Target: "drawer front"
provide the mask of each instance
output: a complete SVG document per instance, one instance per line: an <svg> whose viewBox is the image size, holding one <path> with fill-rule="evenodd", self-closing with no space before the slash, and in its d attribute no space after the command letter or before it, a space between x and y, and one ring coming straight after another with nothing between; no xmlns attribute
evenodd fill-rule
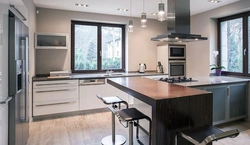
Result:
<svg viewBox="0 0 250 145"><path fill-rule="evenodd" d="M52 114L68 112L77 111L79 110L79 105L78 99L64 99L66 100L49 101L45 102L41 102L33 103L33 116L45 115Z"/></svg>
<svg viewBox="0 0 250 145"><path fill-rule="evenodd" d="M56 81L43 81L33 82L33 88L48 88L57 87L72 86L78 86L78 80L58 80Z"/></svg>
<svg viewBox="0 0 250 145"><path fill-rule="evenodd" d="M74 87L63 87L47 88L33 89L33 102L46 101L58 100L65 99L78 98L78 86L76 87L72 86Z"/></svg>

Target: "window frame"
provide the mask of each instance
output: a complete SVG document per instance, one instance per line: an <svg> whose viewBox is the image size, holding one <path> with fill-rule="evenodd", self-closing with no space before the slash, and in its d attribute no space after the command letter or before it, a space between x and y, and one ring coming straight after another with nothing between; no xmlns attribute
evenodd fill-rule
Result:
<svg viewBox="0 0 250 145"><path fill-rule="evenodd" d="M120 69L111 69L114 71L121 72L125 72L125 55L126 57L125 52L125 25L119 24L104 23L92 22L80 21L76 21L72 20L71 23L71 69L72 73L92 73L105 72L109 69L102 69L102 58L101 54L102 48L102 35L101 30L102 26L113 27L117 27L121 28L122 32L122 41L121 46L122 44L122 51L121 49L122 55L121 53L122 60L121 65L122 63L122 68ZM75 70L75 25L84 25L97 26L97 70Z"/></svg>
<svg viewBox="0 0 250 145"><path fill-rule="evenodd" d="M221 51L222 53L221 46L221 26L220 28L221 22L222 22L234 19L241 18L242 18L243 22L243 31L243 43L242 41L243 47L243 55L242 53L243 59L243 71L242 73L226 71L223 71L223 68L222 70L222 74L228 75L245 76L250 76L250 72L248 75L248 52L250 48L248 48L248 37L250 37L250 32L248 35L248 22L247 22L249 15L250 17L250 12L245 12L243 13L242 13L225 17L217 19L218 21L217 25L218 31L217 30L218 38L218 45L219 57L217 57L217 64L220 65L221 65ZM244 49L246 49L246 55L244 55Z"/></svg>

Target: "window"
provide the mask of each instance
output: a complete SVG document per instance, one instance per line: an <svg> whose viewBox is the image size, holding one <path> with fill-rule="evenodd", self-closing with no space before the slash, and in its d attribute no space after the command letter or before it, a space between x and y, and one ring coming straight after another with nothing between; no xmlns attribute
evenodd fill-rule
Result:
<svg viewBox="0 0 250 145"><path fill-rule="evenodd" d="M76 21L72 21L71 35L72 39L71 56L71 62L72 72L84 73L87 72L100 72L108 70L125 71L125 26L123 25L108 24L100 23L82 22Z"/></svg>
<svg viewBox="0 0 250 145"><path fill-rule="evenodd" d="M246 76L250 75L250 52L248 49L248 47L250 43L248 38L250 38L249 31L248 31L250 27L250 13L242 13L244 14L240 14L232 16L219 19L218 22L219 43L220 57L220 65L222 65L227 68L223 70L223 73L227 74L242 75Z"/></svg>

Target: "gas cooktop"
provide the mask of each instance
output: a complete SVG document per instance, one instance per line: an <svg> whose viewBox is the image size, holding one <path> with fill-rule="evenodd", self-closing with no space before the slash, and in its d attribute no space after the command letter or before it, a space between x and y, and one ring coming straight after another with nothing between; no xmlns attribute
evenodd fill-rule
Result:
<svg viewBox="0 0 250 145"><path fill-rule="evenodd" d="M191 78L181 77L177 77L179 78L160 78L159 81L161 81L171 83L177 83L192 82L198 82L198 80L194 80Z"/></svg>

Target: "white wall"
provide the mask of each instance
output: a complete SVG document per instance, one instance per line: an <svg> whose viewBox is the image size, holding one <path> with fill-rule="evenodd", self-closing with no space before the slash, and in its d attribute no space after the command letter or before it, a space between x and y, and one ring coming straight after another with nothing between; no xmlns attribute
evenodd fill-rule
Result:
<svg viewBox="0 0 250 145"><path fill-rule="evenodd" d="M208 37L208 41L202 41L188 44L187 57L187 77L208 76L210 73L210 64L212 64L216 62L216 60L212 55L213 50L218 50L217 43L217 24L216 19L219 18L239 13L250 10L250 0L241 0L241 1L228 5L215 9L202 13L195 15L191 17L191 33L196 34L200 34L203 36Z"/></svg>
<svg viewBox="0 0 250 145"><path fill-rule="evenodd" d="M139 63L146 63L148 70L155 70L157 63L156 57L157 49L156 50L157 44L149 39L159 34L165 33L167 28L166 26L166 22L160 22L156 20L148 20L147 24L147 28L140 28L140 19L136 18L132 18L134 23L134 32L130 33L126 32L126 36L127 40L126 44L127 68L126 66L127 71L137 71L139 67ZM98 22L104 22L122 24L127 24L129 20L129 17L99 14L78 12L71 11L57 10L41 8L38 8L39 12L37 15L37 19L36 23L37 25L37 32L65 33L71 34L71 20L89 21ZM68 51L56 50L36 50L36 74L48 74L50 70L70 70L70 47Z"/></svg>

